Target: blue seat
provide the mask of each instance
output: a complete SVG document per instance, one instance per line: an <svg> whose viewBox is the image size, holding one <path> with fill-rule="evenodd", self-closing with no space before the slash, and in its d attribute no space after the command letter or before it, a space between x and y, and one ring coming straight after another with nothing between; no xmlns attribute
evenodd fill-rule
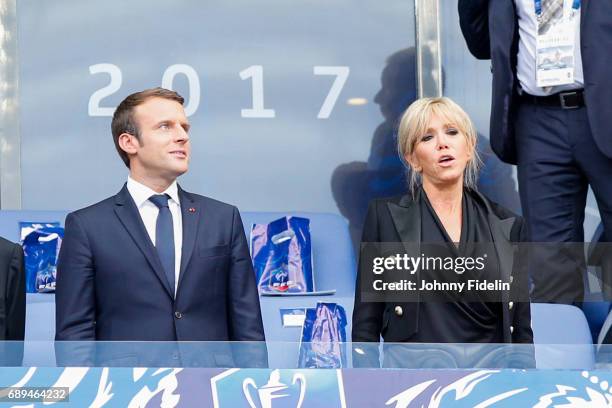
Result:
<svg viewBox="0 0 612 408"><path fill-rule="evenodd" d="M278 297L263 296L260 298L266 338L273 341L300 342L301 328L297 327L289 327L283 328L280 313L280 309L302 308L315 307L317 301L334 302L343 306L348 316L352 316L356 270L355 257L346 220L339 215L331 214L302 212L286 213L275 212L264 213L244 212L242 216L247 239L253 223L268 223L286 215L298 216L310 219L310 228L312 241L313 265L316 291L336 289L335 295L321 296ZM347 327L347 339L350 338L351 327L350 318Z"/></svg>
<svg viewBox="0 0 612 408"><path fill-rule="evenodd" d="M63 227L65 218L69 211L36 211L14 210L2 210L0 213L0 236L14 242L19 242L20 238L19 222L52 222L59 221Z"/></svg>
<svg viewBox="0 0 612 408"><path fill-rule="evenodd" d="M593 342L596 343L603 325L607 318L612 305L609 294L603 286L611 283L603 281L602 258L607 249L599 247L598 244L605 241L603 234L603 225L601 221L595 231L588 247L587 256L587 273L584 278L585 290L585 295L582 309L586 317L591 330Z"/></svg>
<svg viewBox="0 0 612 408"><path fill-rule="evenodd" d="M595 359L595 351L589 327L583 312L576 306L557 304L531 303L532 328L534 335L534 339L537 369L589 369L594 367Z"/></svg>
<svg viewBox="0 0 612 408"><path fill-rule="evenodd" d="M55 333L55 299L54 294L27 294L25 339L34 341L53 340ZM55 222L59 221L63 227L67 211L33 211L11 210L2 210L0 213L0 236L14 242L20 242L20 237L19 222Z"/></svg>
<svg viewBox="0 0 612 408"><path fill-rule="evenodd" d="M601 300L597 301L591 301L585 300L582 305L582 310L590 327L593 342L596 343L603 325L611 309L611 302Z"/></svg>

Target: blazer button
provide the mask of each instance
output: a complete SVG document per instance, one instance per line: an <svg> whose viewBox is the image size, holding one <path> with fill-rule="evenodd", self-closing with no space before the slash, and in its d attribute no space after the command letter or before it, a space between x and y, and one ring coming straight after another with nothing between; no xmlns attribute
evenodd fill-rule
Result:
<svg viewBox="0 0 612 408"><path fill-rule="evenodd" d="M394 309L394 311L396 315L401 317L403 315L403 311L402 307L398 305Z"/></svg>
<svg viewBox="0 0 612 408"><path fill-rule="evenodd" d="M511 301L510 301L508 305L510 310L513 308L514 303Z"/></svg>
<svg viewBox="0 0 612 408"><path fill-rule="evenodd" d="M514 329L514 327L512 326L510 326L510 332L513 333Z"/></svg>
<svg viewBox="0 0 612 408"><path fill-rule="evenodd" d="M181 319L183 316L181 312L177 311L174 314L176 319Z"/></svg>

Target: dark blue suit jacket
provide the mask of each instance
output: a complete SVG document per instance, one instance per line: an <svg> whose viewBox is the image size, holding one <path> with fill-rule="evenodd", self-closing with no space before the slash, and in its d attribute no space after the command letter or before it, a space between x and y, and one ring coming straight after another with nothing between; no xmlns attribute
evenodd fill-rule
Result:
<svg viewBox="0 0 612 408"><path fill-rule="evenodd" d="M58 261L56 300L56 340L227 341L262 341L264 337L257 287L242 223L238 210L234 207L209 198L179 190L183 230L183 243L179 280L176 299L163 271L158 255L147 233L136 206L125 185L118 194L99 203L67 215L65 234Z"/></svg>
<svg viewBox="0 0 612 408"><path fill-rule="evenodd" d="M513 164L517 163L513 123L516 109L518 80L516 76L518 45L518 21L514 0L459 0L458 5L461 28L470 52L478 59L491 59L493 78L490 129L490 139L492 148L503 161ZM612 42L612 0L582 0L581 9L580 44L583 69L586 107L592 133L598 147L603 154L612 158L612 78L610 74Z"/></svg>

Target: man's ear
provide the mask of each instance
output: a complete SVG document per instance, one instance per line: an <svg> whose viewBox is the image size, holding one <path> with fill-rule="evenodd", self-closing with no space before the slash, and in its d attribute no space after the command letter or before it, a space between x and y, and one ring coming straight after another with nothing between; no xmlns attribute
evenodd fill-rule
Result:
<svg viewBox="0 0 612 408"><path fill-rule="evenodd" d="M139 140L133 135L125 132L118 136L118 144L121 149L129 155L136 154L140 145Z"/></svg>

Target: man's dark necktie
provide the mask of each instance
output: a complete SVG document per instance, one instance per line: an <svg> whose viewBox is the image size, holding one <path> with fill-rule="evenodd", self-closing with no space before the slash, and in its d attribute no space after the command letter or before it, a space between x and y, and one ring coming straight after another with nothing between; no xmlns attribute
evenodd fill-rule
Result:
<svg viewBox="0 0 612 408"><path fill-rule="evenodd" d="M168 201L170 197L166 194L152 195L149 200L158 207L159 211L156 223L155 244L156 248L170 286L174 293L175 281L175 251L173 225L173 219L169 208Z"/></svg>

